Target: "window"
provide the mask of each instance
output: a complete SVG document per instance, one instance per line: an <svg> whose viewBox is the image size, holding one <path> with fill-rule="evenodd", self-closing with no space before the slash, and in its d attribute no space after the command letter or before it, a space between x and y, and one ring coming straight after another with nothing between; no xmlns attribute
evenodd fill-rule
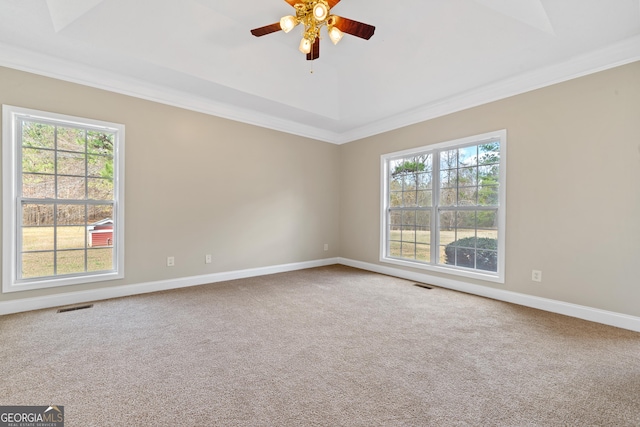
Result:
<svg viewBox="0 0 640 427"><path fill-rule="evenodd" d="M381 261L444 272L498 282L504 282L504 255L506 130L495 132L391 154L382 155L382 222Z"/></svg>
<svg viewBox="0 0 640 427"><path fill-rule="evenodd" d="M123 278L124 243L124 176L123 172L124 126L116 124L3 105L3 292L10 292Z"/></svg>

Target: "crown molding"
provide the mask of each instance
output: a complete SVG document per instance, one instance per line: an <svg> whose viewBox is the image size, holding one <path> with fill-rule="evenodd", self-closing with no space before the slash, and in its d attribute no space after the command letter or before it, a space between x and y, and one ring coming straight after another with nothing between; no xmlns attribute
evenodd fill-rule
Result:
<svg viewBox="0 0 640 427"><path fill-rule="evenodd" d="M335 143L340 138L338 133L312 126L302 124L270 115L186 93L107 71L86 65L65 60L48 55L14 47L0 42L0 66L108 91L211 115L231 120L326 142Z"/></svg>
<svg viewBox="0 0 640 427"><path fill-rule="evenodd" d="M0 43L0 66L6 67L160 103L303 137L340 145L488 103L552 85L640 60L640 36L635 36L596 51L571 58L565 61L516 76L407 111L342 133L303 124L293 121L177 91L89 66L75 63L51 56L22 49Z"/></svg>
<svg viewBox="0 0 640 427"><path fill-rule="evenodd" d="M466 92L449 98L425 105L398 115L374 122L341 134L339 140L335 143L342 144L372 136L485 104L595 73L627 64L640 60L640 36L635 36L599 50L574 57L560 63L545 67Z"/></svg>

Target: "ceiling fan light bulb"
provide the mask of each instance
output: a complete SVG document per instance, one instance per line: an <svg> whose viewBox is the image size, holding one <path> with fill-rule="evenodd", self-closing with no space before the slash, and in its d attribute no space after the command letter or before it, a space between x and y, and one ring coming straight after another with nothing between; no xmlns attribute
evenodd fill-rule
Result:
<svg viewBox="0 0 640 427"><path fill-rule="evenodd" d="M313 14L316 21L323 21L327 18L328 14L329 11L327 6L323 3L318 2L313 8Z"/></svg>
<svg viewBox="0 0 640 427"><path fill-rule="evenodd" d="M309 39L305 38L304 37L301 41L299 48L300 51L304 54L309 54L311 50L311 43Z"/></svg>
<svg viewBox="0 0 640 427"><path fill-rule="evenodd" d="M281 29L286 33L290 32L297 24L298 23L295 17L290 15L281 18L280 23Z"/></svg>
<svg viewBox="0 0 640 427"><path fill-rule="evenodd" d="M328 33L331 40L334 44L335 46L341 40L344 34L342 31L335 27L331 27L328 29Z"/></svg>

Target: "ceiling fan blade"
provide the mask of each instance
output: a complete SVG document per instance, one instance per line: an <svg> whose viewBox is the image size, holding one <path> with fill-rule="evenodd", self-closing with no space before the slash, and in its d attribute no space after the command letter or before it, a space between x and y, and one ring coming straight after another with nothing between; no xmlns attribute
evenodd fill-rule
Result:
<svg viewBox="0 0 640 427"><path fill-rule="evenodd" d="M368 40L372 37L375 31L375 26L374 26L338 16L333 16L334 22L334 26L343 32L354 36Z"/></svg>
<svg viewBox="0 0 640 427"><path fill-rule="evenodd" d="M293 7L295 7L296 4L301 3L302 3L302 0L284 0Z"/></svg>
<svg viewBox="0 0 640 427"><path fill-rule="evenodd" d="M315 41L309 54L307 54L307 60L314 60L319 58L320 50L320 39L318 36Z"/></svg>
<svg viewBox="0 0 640 427"><path fill-rule="evenodd" d="M330 8L332 8L340 2L340 0L328 0L327 2Z"/></svg>
<svg viewBox="0 0 640 427"><path fill-rule="evenodd" d="M257 37L263 36L274 32L280 31L281 29L280 23L275 23L266 26L254 29L251 30L251 34L252 34Z"/></svg>

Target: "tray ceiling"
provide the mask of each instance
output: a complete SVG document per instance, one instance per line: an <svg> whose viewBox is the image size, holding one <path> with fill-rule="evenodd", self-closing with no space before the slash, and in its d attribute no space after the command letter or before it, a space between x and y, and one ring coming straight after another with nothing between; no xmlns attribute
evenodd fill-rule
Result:
<svg viewBox="0 0 640 427"><path fill-rule="evenodd" d="M331 13L376 25L376 34L368 41L346 35L336 47L324 36L320 59L308 62L298 50L299 28L255 39L248 30L278 21L280 17L293 11L284 0L180 0L1 0L0 5L0 65L63 79L334 143L343 143L640 59L640 0L407 0L400 2L357 0L342 0Z"/></svg>

